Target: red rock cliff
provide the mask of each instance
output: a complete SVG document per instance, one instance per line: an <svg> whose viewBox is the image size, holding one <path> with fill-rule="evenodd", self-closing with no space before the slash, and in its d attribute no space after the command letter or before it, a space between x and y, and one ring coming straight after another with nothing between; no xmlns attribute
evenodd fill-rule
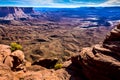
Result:
<svg viewBox="0 0 120 80"><path fill-rule="evenodd" d="M113 29L107 36L105 40L104 39L103 44L99 44L94 46L90 48L85 48L81 51L79 55L72 58L72 62L73 64L78 66L78 69L80 69L86 77L89 80L120 80L120 25L119 25Z"/></svg>

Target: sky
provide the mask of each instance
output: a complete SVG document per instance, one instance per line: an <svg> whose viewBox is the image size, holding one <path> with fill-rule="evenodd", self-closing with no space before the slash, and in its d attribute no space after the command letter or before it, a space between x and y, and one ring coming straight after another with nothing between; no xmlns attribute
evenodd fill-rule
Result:
<svg viewBox="0 0 120 80"><path fill-rule="evenodd" d="M0 6L12 6L27 7L63 7L67 8L72 7L70 8L74 7L72 8L76 7L80 7L83 6L81 7L90 6L104 6L102 7L107 6L120 6L120 0L0 0Z"/></svg>

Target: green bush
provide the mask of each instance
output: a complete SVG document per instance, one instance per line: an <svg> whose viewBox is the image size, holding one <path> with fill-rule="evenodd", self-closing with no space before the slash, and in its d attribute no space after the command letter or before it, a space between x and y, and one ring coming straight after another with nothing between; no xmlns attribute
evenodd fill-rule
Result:
<svg viewBox="0 0 120 80"><path fill-rule="evenodd" d="M23 49L21 45L14 42L10 44L11 48L11 51L20 50L22 50Z"/></svg>
<svg viewBox="0 0 120 80"><path fill-rule="evenodd" d="M62 64L58 64L58 62L54 67L55 70L60 69L62 68Z"/></svg>

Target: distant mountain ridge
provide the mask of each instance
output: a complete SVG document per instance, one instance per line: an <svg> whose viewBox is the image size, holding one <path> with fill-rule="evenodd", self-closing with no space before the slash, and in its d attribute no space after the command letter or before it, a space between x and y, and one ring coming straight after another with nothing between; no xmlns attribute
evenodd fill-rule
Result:
<svg viewBox="0 0 120 80"><path fill-rule="evenodd" d="M103 26L108 27L118 24L120 21L120 16L119 16L120 14L119 9L120 11L120 7L88 7L72 8L43 8L21 7L0 7L0 23L5 23L5 24L7 23L12 20L20 20L24 21L27 20L31 20L35 21L35 20L39 21L43 21L58 22L67 22L68 19L68 23L72 23L69 21L73 21L74 25L75 23L76 25L84 28L95 27ZM81 23L84 25L79 25ZM7 19L7 22L6 21Z"/></svg>
<svg viewBox="0 0 120 80"><path fill-rule="evenodd" d="M34 11L32 7L0 7L0 19L11 20L22 18L27 18L30 16L28 14L35 12Z"/></svg>
<svg viewBox="0 0 120 80"><path fill-rule="evenodd" d="M120 12L120 7L116 7L118 6L114 7L87 7L71 8L34 8L34 10L39 12L44 15L47 15L47 19L51 21L59 21L63 18L68 18L75 19L73 18L80 19L82 20L78 23L88 23L86 22L94 23L93 25L85 26L86 27L94 27L98 26L96 27L103 26L112 26L119 23L120 19L120 14L119 10ZM56 16L58 17L55 17Z"/></svg>

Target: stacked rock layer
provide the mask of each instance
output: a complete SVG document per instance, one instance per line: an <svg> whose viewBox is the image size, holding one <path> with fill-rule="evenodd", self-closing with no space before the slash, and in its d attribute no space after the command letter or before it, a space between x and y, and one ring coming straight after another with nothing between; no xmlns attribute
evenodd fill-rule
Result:
<svg viewBox="0 0 120 80"><path fill-rule="evenodd" d="M107 36L105 40L104 40L102 44L99 44L94 46L90 48L85 48L79 53L81 54L77 56L72 58L73 65L74 64L79 66L82 68L80 68L83 73L87 78L89 80L120 80L120 25L119 25L113 29L112 30Z"/></svg>

